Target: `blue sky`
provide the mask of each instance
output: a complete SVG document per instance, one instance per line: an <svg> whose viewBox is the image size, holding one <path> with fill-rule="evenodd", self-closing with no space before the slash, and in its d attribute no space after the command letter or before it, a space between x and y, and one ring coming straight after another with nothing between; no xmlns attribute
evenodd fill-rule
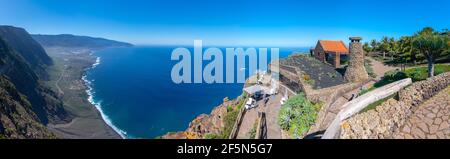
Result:
<svg viewBox="0 0 450 159"><path fill-rule="evenodd" d="M59 34L66 33L101 37L130 42L137 44L159 44L192 45L194 39L201 39L205 45L277 46L313 46L318 39L345 40L350 36L361 36L365 39L379 38L385 35L396 37L411 34L427 25L439 30L450 27L450 1L446 0L348 0L299 0L295 1L277 0L272 1L258 0L147 0L38 0L0 0L0 24L23 27L32 33L53 34Z"/></svg>

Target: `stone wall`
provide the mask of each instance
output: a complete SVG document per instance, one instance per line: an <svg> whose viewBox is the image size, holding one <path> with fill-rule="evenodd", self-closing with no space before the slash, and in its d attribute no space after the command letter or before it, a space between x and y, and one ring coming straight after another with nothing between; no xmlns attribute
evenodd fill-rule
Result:
<svg viewBox="0 0 450 159"><path fill-rule="evenodd" d="M450 72L449 72L427 79L427 80L414 83L410 86L402 90L398 94L398 100L394 99L390 99L378 106L374 109L354 116L344 121L341 126L340 138L357 138L361 139L368 138L393 138L393 134L401 127L416 109L422 103L443 89L450 85Z"/></svg>
<svg viewBox="0 0 450 159"><path fill-rule="evenodd" d="M308 134L316 132L325 130L328 126L330 123L325 122L326 116L327 113L331 106L337 99L338 98L344 94L358 88L362 86L368 82L362 82L358 83L349 83L332 87L322 89L315 92L315 94L310 94L309 98L307 99L314 101L320 101L323 103L321 108L319 112L318 113L317 118L315 124L309 129Z"/></svg>

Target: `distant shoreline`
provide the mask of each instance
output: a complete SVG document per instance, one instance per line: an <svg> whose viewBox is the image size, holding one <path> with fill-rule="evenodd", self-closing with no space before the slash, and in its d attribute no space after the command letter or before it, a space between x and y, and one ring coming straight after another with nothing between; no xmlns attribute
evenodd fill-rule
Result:
<svg viewBox="0 0 450 159"><path fill-rule="evenodd" d="M105 114L104 113L102 109L101 102L96 102L94 98L95 98L94 95L95 92L91 85L91 80L90 82L87 78L87 72L92 69L101 64L101 58L97 56L93 55L96 52L91 50L92 51L89 55L96 58L96 62L89 68L85 69L83 75L82 74L82 79L87 89L84 91L86 92L88 96L87 100L95 107L100 114L104 122L110 127L123 139L127 139L128 137L127 132L124 131L120 129L114 125L109 117Z"/></svg>
<svg viewBox="0 0 450 159"><path fill-rule="evenodd" d="M71 122L63 124L48 125L48 128L62 138L95 138L106 139L110 138L115 139L124 139L125 137L120 133L116 129L104 116L102 110L97 108L90 100L92 91L89 85L89 81L85 77L88 70L96 66L100 63L100 59L98 59L92 54L100 50L98 49L71 47L45 47L47 52L60 66L65 65L70 69L64 70L55 66L54 70L65 71L67 76L64 77L60 82L61 89L65 90L64 96L63 100L65 104L65 109L69 111L74 116ZM81 94L78 96L73 96L77 94Z"/></svg>

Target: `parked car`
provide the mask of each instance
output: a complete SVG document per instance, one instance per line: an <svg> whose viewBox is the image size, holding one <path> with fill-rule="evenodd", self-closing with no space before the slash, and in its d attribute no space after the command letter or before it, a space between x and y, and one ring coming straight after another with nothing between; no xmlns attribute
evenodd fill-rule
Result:
<svg viewBox="0 0 450 159"><path fill-rule="evenodd" d="M250 109L256 107L256 103L255 105L256 101L252 98L249 98L246 103L245 106L246 109Z"/></svg>

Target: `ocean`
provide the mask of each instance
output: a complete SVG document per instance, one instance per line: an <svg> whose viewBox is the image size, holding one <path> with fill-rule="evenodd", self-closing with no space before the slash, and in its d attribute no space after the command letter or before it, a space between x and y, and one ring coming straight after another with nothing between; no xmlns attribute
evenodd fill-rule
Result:
<svg viewBox="0 0 450 159"><path fill-rule="evenodd" d="M108 49L94 53L97 57L97 63L91 68L87 70L83 79L87 82L90 89L88 91L90 102L94 104L101 113L104 120L120 134L123 138L154 138L169 132L185 130L188 126L189 122L199 115L205 113L209 114L212 109L222 103L225 97L232 99L238 96L242 93L243 84L239 83L227 84L175 84L171 78L171 73L172 67L179 61L173 61L170 59L172 51L178 47L172 46L135 46L137 47ZM309 48L280 48L279 58L285 57L295 51L300 51L305 52ZM221 48L223 52L225 48Z"/></svg>

